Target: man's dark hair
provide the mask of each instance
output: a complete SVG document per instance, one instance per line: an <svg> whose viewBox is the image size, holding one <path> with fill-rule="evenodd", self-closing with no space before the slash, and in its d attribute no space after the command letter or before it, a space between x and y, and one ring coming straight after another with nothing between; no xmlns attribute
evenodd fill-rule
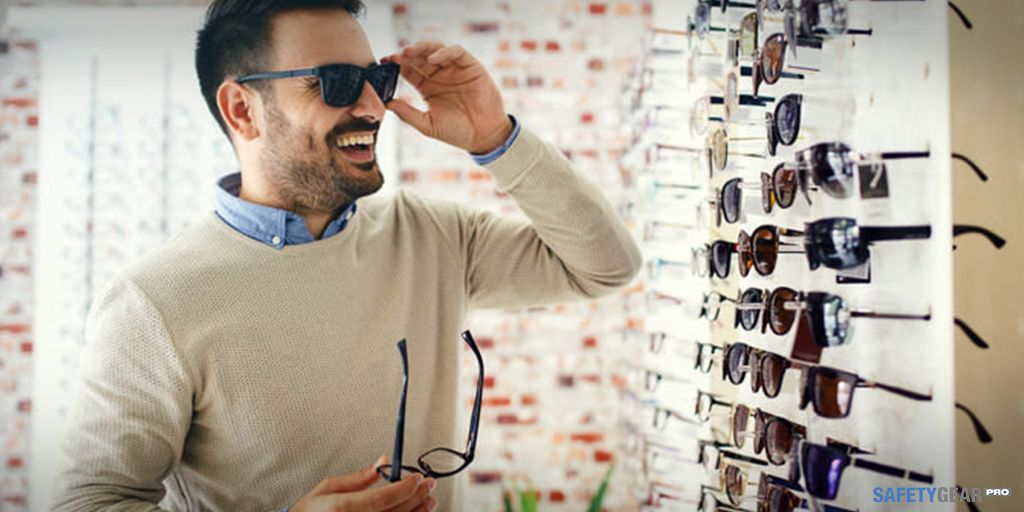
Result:
<svg viewBox="0 0 1024 512"><path fill-rule="evenodd" d="M360 15L365 8L362 0L214 0L207 9L203 27L197 33L195 63L201 91L209 109L225 134L231 140L230 132L219 111L216 96L219 87L225 79L268 70L272 46L271 20L275 15L285 12L312 9L343 9L354 17ZM262 97L269 97L271 90L265 81L254 81L249 83Z"/></svg>

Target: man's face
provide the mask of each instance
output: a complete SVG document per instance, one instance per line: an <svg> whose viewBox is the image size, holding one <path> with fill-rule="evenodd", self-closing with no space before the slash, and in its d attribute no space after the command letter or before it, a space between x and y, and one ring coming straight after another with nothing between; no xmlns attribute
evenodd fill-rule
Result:
<svg viewBox="0 0 1024 512"><path fill-rule="evenodd" d="M376 192L384 183L376 160L375 149L376 135L385 111L384 105L370 85L364 82L361 97L350 106L339 108L328 106L321 98L319 80L315 77L269 80L273 95L264 99L265 109L261 166L283 207L299 213L333 213L358 198ZM299 11L280 14L273 19L273 70L286 70L341 63L365 67L375 62L369 43L359 24L346 11L331 9ZM374 140L369 144L352 144L359 136L364 143L368 135Z"/></svg>

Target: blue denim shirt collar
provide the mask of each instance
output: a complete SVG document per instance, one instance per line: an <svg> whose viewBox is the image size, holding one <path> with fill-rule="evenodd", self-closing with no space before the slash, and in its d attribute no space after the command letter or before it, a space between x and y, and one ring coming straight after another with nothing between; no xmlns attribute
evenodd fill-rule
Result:
<svg viewBox="0 0 1024 512"><path fill-rule="evenodd" d="M217 183L215 211L220 218L237 231L269 246L280 249L287 245L303 244L316 241L306 226L305 220L301 215L285 210L253 203L239 198L242 174L237 172L221 177ZM326 226L321 239L326 239L341 232L355 213L357 208L354 201Z"/></svg>

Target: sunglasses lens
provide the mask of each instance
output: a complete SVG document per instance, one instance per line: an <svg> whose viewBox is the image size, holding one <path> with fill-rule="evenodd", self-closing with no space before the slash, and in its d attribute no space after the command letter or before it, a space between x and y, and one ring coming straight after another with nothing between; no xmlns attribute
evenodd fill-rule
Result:
<svg viewBox="0 0 1024 512"><path fill-rule="evenodd" d="M839 35L846 32L848 24L848 0L830 0L818 2L818 7L821 27L827 32L832 35Z"/></svg>
<svg viewBox="0 0 1024 512"><path fill-rule="evenodd" d="M846 302L839 296L833 294L821 292L808 293L807 300L812 321L812 329L816 343L823 348L841 345L845 343L849 333L850 321L850 313Z"/></svg>
<svg viewBox="0 0 1024 512"><path fill-rule="evenodd" d="M773 272L776 264L778 252L778 238L775 231L767 227L756 229L752 238L753 250L753 262L757 271L762 275L767 275Z"/></svg>
<svg viewBox="0 0 1024 512"><path fill-rule="evenodd" d="M813 270L819 264L834 269L844 269L856 266L867 261L869 253L866 244L862 243L856 221L852 218L840 217L822 219L807 224L805 248Z"/></svg>
<svg viewBox="0 0 1024 512"><path fill-rule="evenodd" d="M698 35L702 38L706 35L710 28L710 8L707 4L699 3L695 10L695 18L694 23L695 23Z"/></svg>
<svg viewBox="0 0 1024 512"><path fill-rule="evenodd" d="M726 354L726 375L733 384L740 384L746 376L749 365L749 347L744 344L735 344L730 346Z"/></svg>
<svg viewBox="0 0 1024 512"><path fill-rule="evenodd" d="M794 202L798 188L798 175L797 170L780 163L774 170L772 175L773 187L777 203L780 208L789 208Z"/></svg>
<svg viewBox="0 0 1024 512"><path fill-rule="evenodd" d="M850 412L849 407L852 401L852 396L856 380L855 376L826 368L818 367L814 373L812 384L814 391L814 398L815 412L822 417L831 418L839 418L846 417Z"/></svg>
<svg viewBox="0 0 1024 512"><path fill-rule="evenodd" d="M737 310L740 325L746 330L753 330L757 325L761 310L756 308L751 307ZM750 288L743 292L740 299L740 305L755 305L759 306L763 304L763 291L755 288Z"/></svg>
<svg viewBox="0 0 1024 512"><path fill-rule="evenodd" d="M751 240L749 235L745 231L741 230L738 236L738 240L736 250L738 255L739 271L742 276L747 276L754 262L751 246Z"/></svg>
<svg viewBox="0 0 1024 512"><path fill-rule="evenodd" d="M778 142L783 145L793 145L798 137L801 109L800 103L801 99L799 95L791 94L782 98L777 105L775 112L775 120L778 137Z"/></svg>
<svg viewBox="0 0 1024 512"><path fill-rule="evenodd" d="M774 290L769 299L769 322L773 333L780 335L786 334L791 328L795 320L797 311L786 307L787 303L795 301L796 297L796 292L788 288L781 287Z"/></svg>
<svg viewBox="0 0 1024 512"><path fill-rule="evenodd" d="M720 203L723 217L727 223L734 223L738 221L741 207L741 200L740 178L733 178L725 183L722 189L721 194Z"/></svg>
<svg viewBox="0 0 1024 512"><path fill-rule="evenodd" d="M761 64L761 72L763 81L767 84L775 84L781 77L784 64L784 58L786 46L783 34L776 34L766 40L763 49Z"/></svg>
<svg viewBox="0 0 1024 512"><path fill-rule="evenodd" d="M737 405L734 410L732 421L733 443L738 448L742 448L745 443L745 437L743 434L746 432L749 415L749 409L744 405Z"/></svg>
<svg viewBox="0 0 1024 512"><path fill-rule="evenodd" d="M830 196L838 198L846 198L851 195L856 165L850 155L850 147L840 143L820 143L798 153L797 160L810 169L814 183L819 186Z"/></svg>
<svg viewBox="0 0 1024 512"><path fill-rule="evenodd" d="M349 65L336 65L323 68L320 77L323 98L328 105L336 108L348 106L357 101L362 92L364 69Z"/></svg>
<svg viewBox="0 0 1024 512"><path fill-rule="evenodd" d="M724 107L725 116L727 120L731 118L738 108L739 104L738 77L736 73L729 73L726 80L726 89Z"/></svg>
<svg viewBox="0 0 1024 512"><path fill-rule="evenodd" d="M706 97L702 97L696 101L691 111L690 124L691 132L695 135L703 135L707 130L709 122L710 112L710 100Z"/></svg>
<svg viewBox="0 0 1024 512"><path fill-rule="evenodd" d="M801 454L801 463L807 492L813 496L828 500L834 499L838 492L839 483L844 469L849 463L849 457L842 453L826 446L804 443Z"/></svg>
<svg viewBox="0 0 1024 512"><path fill-rule="evenodd" d="M708 248L704 246L703 246L692 249L691 255L691 267L693 274L699 277L707 277L709 272L709 263Z"/></svg>
<svg viewBox="0 0 1024 512"><path fill-rule="evenodd" d="M764 448L765 440L764 431L766 418L766 414L759 410L758 410L755 417L753 450L755 454L760 453Z"/></svg>
<svg viewBox="0 0 1024 512"><path fill-rule="evenodd" d="M766 139L767 143L767 151L770 156L775 156L777 152L777 148L780 141L776 134L775 120L774 115L770 112L765 112Z"/></svg>
<svg viewBox="0 0 1024 512"><path fill-rule="evenodd" d="M771 487L767 494L767 505L766 512L792 512L800 500L787 489L779 487Z"/></svg>
<svg viewBox="0 0 1024 512"><path fill-rule="evenodd" d="M728 166L728 144L726 131L719 129L713 133L711 143L712 160L714 166L717 171L722 171Z"/></svg>
<svg viewBox="0 0 1024 512"><path fill-rule="evenodd" d="M732 504L737 505L741 504L745 485L745 479L740 468L734 465L729 465L725 467L725 473L726 493L727 497Z"/></svg>
<svg viewBox="0 0 1024 512"><path fill-rule="evenodd" d="M743 18L740 27L740 42L739 51L742 56L749 57L753 55L756 49L757 39L756 41L758 25L756 12L747 14Z"/></svg>
<svg viewBox="0 0 1024 512"><path fill-rule="evenodd" d="M710 249L712 253L711 258L712 270L719 278L726 278L729 272L729 267L732 251L729 244L723 241L715 241ZM742 271L742 263L741 265L741 273Z"/></svg>
<svg viewBox="0 0 1024 512"><path fill-rule="evenodd" d="M771 398L777 397L780 391L784 374L788 366L785 359L779 356L772 354L763 354L760 365L761 369L762 384L765 395Z"/></svg>
<svg viewBox="0 0 1024 512"><path fill-rule="evenodd" d="M469 464L464 455L449 450L444 448L438 448L428 452L420 457L419 462L421 466L428 469L433 473L442 474L442 475L457 472Z"/></svg>
<svg viewBox="0 0 1024 512"><path fill-rule="evenodd" d="M386 103L393 99L397 86L399 74L399 65L392 63L386 63L370 69L368 73L368 78L372 86L382 102Z"/></svg>
<svg viewBox="0 0 1024 512"><path fill-rule="evenodd" d="M788 460L794 439L792 427L788 422L779 418L773 418L767 425L766 429L767 445L767 456L770 462L776 465L784 465Z"/></svg>
<svg viewBox="0 0 1024 512"><path fill-rule="evenodd" d="M761 187L761 203L763 211L767 214L770 214L774 207L775 199L775 195L772 186L772 176L765 172L760 173Z"/></svg>

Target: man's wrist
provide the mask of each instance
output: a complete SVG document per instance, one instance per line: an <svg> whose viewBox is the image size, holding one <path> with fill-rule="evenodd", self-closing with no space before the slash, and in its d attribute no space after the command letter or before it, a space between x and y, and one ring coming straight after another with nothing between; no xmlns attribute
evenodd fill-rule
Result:
<svg viewBox="0 0 1024 512"><path fill-rule="evenodd" d="M506 114L504 123L500 125L500 128L493 130L491 134L484 141L477 144L476 146L468 151L473 155L477 156L489 153L501 147L512 133L515 127L514 123L511 116Z"/></svg>
<svg viewBox="0 0 1024 512"><path fill-rule="evenodd" d="M513 115L507 115L508 125L501 132L501 138L488 145L491 149L486 151L480 152L470 151L470 155L478 165L485 165L495 160L505 153L515 140L520 130L520 125Z"/></svg>

